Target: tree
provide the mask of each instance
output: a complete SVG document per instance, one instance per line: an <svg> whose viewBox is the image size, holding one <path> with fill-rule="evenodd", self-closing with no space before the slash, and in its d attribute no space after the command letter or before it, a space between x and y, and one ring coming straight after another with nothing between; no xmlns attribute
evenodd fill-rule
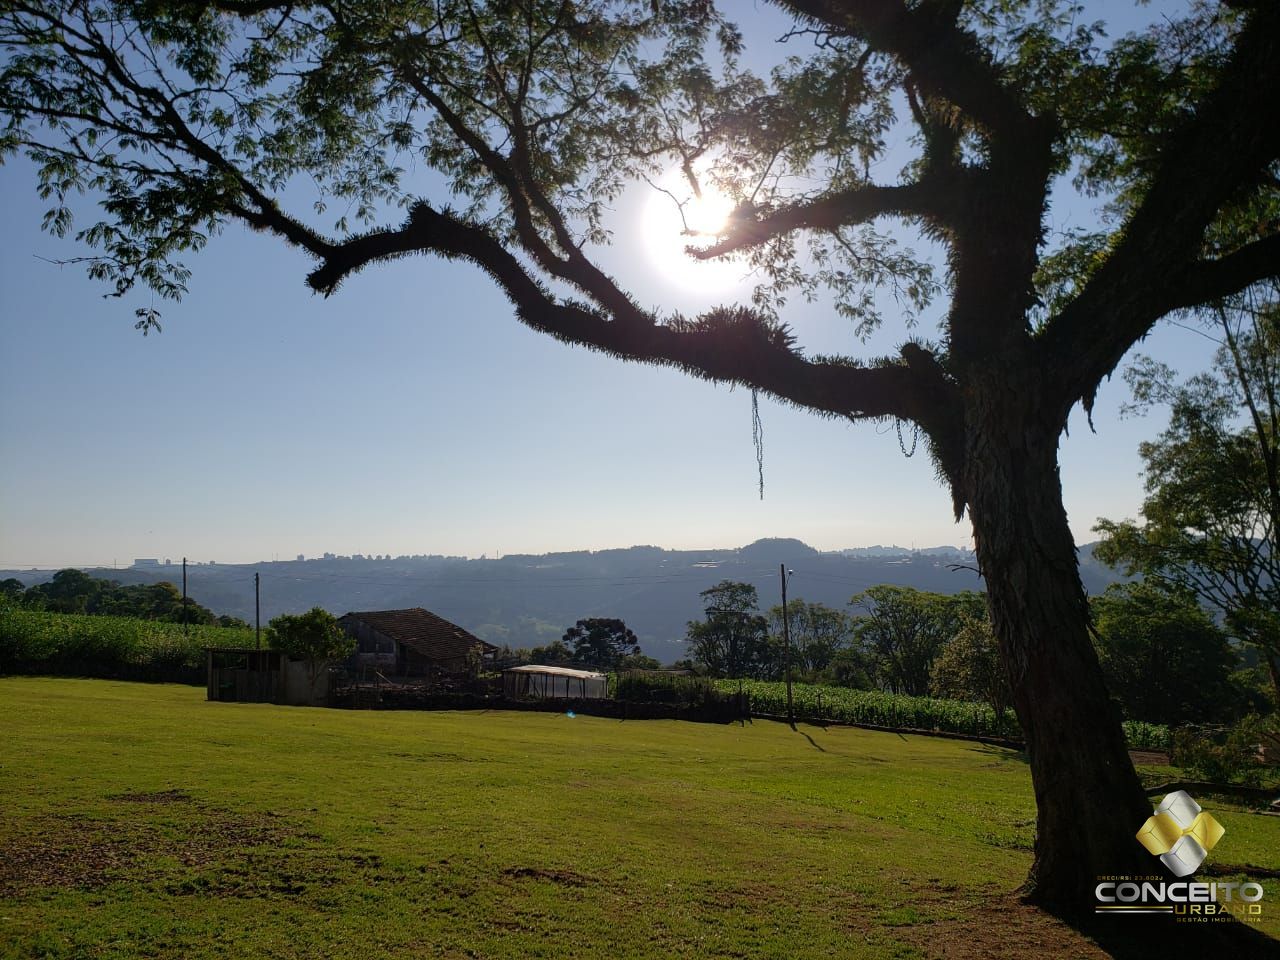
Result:
<svg viewBox="0 0 1280 960"><path fill-rule="evenodd" d="M850 604L866 611L854 618L853 629L871 670L873 681L879 686L892 692L926 697L930 690L930 674L935 659L944 646L960 630L962 613L981 613L981 596L971 593L949 596L892 585L877 585L853 597Z"/></svg>
<svg viewBox="0 0 1280 960"><path fill-rule="evenodd" d="M1111 584L1104 595L1094 600L1100 658L1109 688L1120 702L1127 717L1171 725L1224 722L1239 713L1240 700L1229 681L1236 659L1219 629L1186 592L1172 593L1149 583Z"/></svg>
<svg viewBox="0 0 1280 960"><path fill-rule="evenodd" d="M1142 356L1126 372L1139 409L1161 402L1171 407L1170 424L1155 442L1141 444L1147 496L1142 507L1143 524L1102 519L1096 528L1104 537L1094 553L1102 560L1174 591L1188 591L1219 613L1232 636L1256 648L1268 666L1274 699L1280 706L1280 312L1275 304L1242 297L1222 303L1214 312L1219 343L1210 370L1179 384L1173 370Z"/></svg>
<svg viewBox="0 0 1280 960"><path fill-rule="evenodd" d="M1000 659L998 645L989 620L966 612L961 615L957 631L940 649L930 671L930 690L933 696L981 701L991 706L997 717L1001 717L1012 701L1012 693L1006 672Z"/></svg>
<svg viewBox="0 0 1280 960"><path fill-rule="evenodd" d="M854 645L837 651L827 671L827 675L834 684L857 689L872 689L874 685L872 678L872 667L864 653Z"/></svg>
<svg viewBox="0 0 1280 960"><path fill-rule="evenodd" d="M21 605L24 600L24 596L26 589L23 583L15 578L7 578L0 582L0 598L9 603L16 605Z"/></svg>
<svg viewBox="0 0 1280 960"><path fill-rule="evenodd" d="M66 568L56 572L48 582L36 585L28 589L26 596L29 606L61 613L83 614L96 612L100 598L120 585L116 582L96 579L78 569Z"/></svg>
<svg viewBox="0 0 1280 960"><path fill-rule="evenodd" d="M768 671L769 660L769 637L767 621L758 613L758 594L752 584L726 580L700 593L704 603L704 620L688 622L686 640L691 644L691 657L711 675L734 678L749 677L758 678Z"/></svg>
<svg viewBox="0 0 1280 960"><path fill-rule="evenodd" d="M849 615L820 603L808 603L799 598L788 602L787 608L793 651L793 662L800 672L812 675L827 669L838 652L848 645L853 635ZM779 643L783 635L783 607L775 604L767 613L771 634Z"/></svg>
<svg viewBox="0 0 1280 960"><path fill-rule="evenodd" d="M0 78L1 146L35 158L54 233L72 232L70 200L86 189L102 199L103 217L76 235L96 250L88 269L122 296L140 282L167 297L181 294L188 271L176 258L232 219L275 236L315 258L308 285L326 296L367 265L419 254L463 260L486 270L530 328L628 360L665 364L838 418L907 421L919 428L959 516L968 515L1037 790L1037 840L1027 892L1063 911L1085 910L1093 877L1150 868L1131 826L1150 814L1096 659L1058 472L1057 443L1076 404L1090 411L1099 384L1159 319L1247 290L1280 271L1276 175L1280 130L1268 113L1280 95L1280 5L1254 0L1198 2L1140 35L1109 43L1066 2L1034 0L778 0L804 50L761 79L742 67L743 38L707 0L525 0L519 3L448 0L363 5L232 0L171 4L30 2L0 10L8 61ZM739 200L728 226L698 257L742 256L765 280L751 301L690 318L663 312L618 286L593 257L608 236L607 207L628 183L675 164L697 186L714 181ZM779 316L788 295L829 293L832 307L867 333L882 319L875 289L893 293L908 326L937 293L950 297L937 339L913 336L892 357L806 356ZM1049 192L1074 188L1107 199L1106 218L1094 233L1048 235ZM946 248L945 280L872 223L900 220ZM403 172L405 155L441 174L437 197L414 195ZM315 184L311 203L290 211L285 184ZM333 198L355 215L326 228L318 219ZM136 310L145 332L159 317L149 305ZM890 147L913 151L905 167ZM899 168L896 181L871 175Z"/></svg>
<svg viewBox="0 0 1280 960"><path fill-rule="evenodd" d="M614 669L618 671L639 670L658 670L663 666L659 660L639 652L638 651L625 656L615 663Z"/></svg>
<svg viewBox="0 0 1280 960"><path fill-rule="evenodd" d="M31 586L22 596L23 604L32 608L56 612L131 617L168 622L231 626L248 626L244 621L226 617L218 618L209 609L188 598L184 609L181 593L173 584L166 581L151 584L121 585L118 581L95 578L78 569L69 568L56 572L48 583Z"/></svg>
<svg viewBox="0 0 1280 960"><path fill-rule="evenodd" d="M537 664L550 665L567 664L573 660L573 651L562 641L558 639L549 644L530 649L527 656L528 662Z"/></svg>
<svg viewBox="0 0 1280 960"><path fill-rule="evenodd" d="M327 663L348 657L355 648L355 639L344 631L334 616L320 607L315 607L303 614L278 616L269 622L266 634L268 645L293 659L308 661L311 682L313 686L320 670Z"/></svg>
<svg viewBox="0 0 1280 960"><path fill-rule="evenodd" d="M626 657L641 654L637 638L622 620L614 618L582 618L564 634L563 643L572 645L572 658L575 662L584 663L608 670L616 669Z"/></svg>

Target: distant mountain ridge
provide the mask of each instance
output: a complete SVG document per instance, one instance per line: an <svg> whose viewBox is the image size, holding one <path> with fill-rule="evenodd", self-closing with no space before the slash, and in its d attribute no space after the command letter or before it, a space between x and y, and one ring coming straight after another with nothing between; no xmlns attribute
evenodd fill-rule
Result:
<svg viewBox="0 0 1280 960"><path fill-rule="evenodd" d="M645 652L667 662L685 655L685 623L702 615L699 593L726 578L755 584L763 609L780 602L779 563L791 568L788 596L842 608L854 595L871 586L887 583L944 593L983 589L973 553L955 546L914 550L893 546L821 552L795 538L763 539L736 549L672 550L651 546L540 554L514 554L495 559L427 556L386 559L337 557L251 564L188 565L189 596L215 612L254 620L253 573L261 574L263 624L276 615L321 606L336 614L423 606L493 643L532 647L559 638L576 620L586 617L619 617L635 631ZM180 564L141 567L87 569L88 574L125 583L181 582ZM1093 559L1092 544L1080 548L1082 580L1091 595L1123 578ZM14 577L28 585L49 579L53 571L0 571L0 579Z"/></svg>

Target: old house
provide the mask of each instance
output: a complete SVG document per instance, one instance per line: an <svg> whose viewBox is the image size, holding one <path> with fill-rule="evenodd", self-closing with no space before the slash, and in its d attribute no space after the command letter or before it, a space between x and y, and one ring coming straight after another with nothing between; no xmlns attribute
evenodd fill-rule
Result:
<svg viewBox="0 0 1280 960"><path fill-rule="evenodd" d="M404 677L423 676L439 673L460 675L470 673L492 662L498 648L424 608L348 613L337 621L358 645L352 659L357 668L374 668L385 674Z"/></svg>

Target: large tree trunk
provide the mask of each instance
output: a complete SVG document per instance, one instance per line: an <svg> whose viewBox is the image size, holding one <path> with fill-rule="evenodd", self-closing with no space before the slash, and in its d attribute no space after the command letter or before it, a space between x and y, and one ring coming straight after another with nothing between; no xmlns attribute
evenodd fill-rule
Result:
<svg viewBox="0 0 1280 960"><path fill-rule="evenodd" d="M1038 812L1034 862L1024 890L1032 900L1065 915L1092 912L1098 875L1161 873L1161 866L1139 844L1134 835L1151 811L1129 756L1118 711L1108 695L1090 636L1087 603L1078 573L1077 556L1063 505L1057 462L1059 426L1036 417L1034 381L992 376L985 381L983 395L971 395L966 413L968 437L963 491L970 509L979 561L986 581L993 625L1012 685L1014 707L1024 729Z"/></svg>

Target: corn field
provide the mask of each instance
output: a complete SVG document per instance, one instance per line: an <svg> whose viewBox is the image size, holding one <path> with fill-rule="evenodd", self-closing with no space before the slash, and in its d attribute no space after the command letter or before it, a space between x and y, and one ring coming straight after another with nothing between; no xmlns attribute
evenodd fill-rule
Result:
<svg viewBox="0 0 1280 960"><path fill-rule="evenodd" d="M1022 733L1011 709L998 719L990 706L982 703L900 695L879 691L797 683L792 688L796 716L805 719L823 719L880 726L949 732L969 735L1021 738ZM786 715L786 685L782 681L718 680L715 686L724 691L737 691L740 684L750 699L752 714ZM1170 736L1167 727L1138 721L1125 721L1125 730L1131 749L1168 750Z"/></svg>
<svg viewBox="0 0 1280 960"><path fill-rule="evenodd" d="M180 624L112 616L59 614L0 607L0 674L16 670L56 673L132 668L167 669L199 669L203 667L203 648L213 646L254 646L253 630Z"/></svg>

